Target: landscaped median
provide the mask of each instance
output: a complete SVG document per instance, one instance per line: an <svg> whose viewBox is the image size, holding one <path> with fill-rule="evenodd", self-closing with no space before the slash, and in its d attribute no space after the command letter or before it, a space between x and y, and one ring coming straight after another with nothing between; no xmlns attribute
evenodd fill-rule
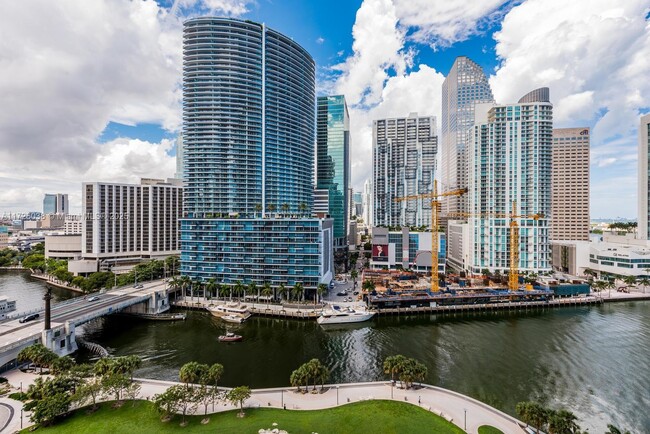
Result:
<svg viewBox="0 0 650 434"><path fill-rule="evenodd" d="M95 412L90 412L88 407L75 410L71 415L55 425L50 427L39 428L39 432L51 434L60 433L88 434L103 433L174 433L178 432L193 433L258 433L260 429L280 429L292 434L305 433L333 434L384 433L401 433L416 434L420 433L461 434L463 430L430 412L422 408L408 403L384 400L364 401L324 410L298 411L266 408L246 409L245 418L237 417L237 410L201 416L188 416L184 427L179 424L182 416L178 415L166 422L162 422L152 403L142 400L125 402L118 408L114 408L113 402L102 403ZM203 424L204 419L209 419L208 423Z"/></svg>

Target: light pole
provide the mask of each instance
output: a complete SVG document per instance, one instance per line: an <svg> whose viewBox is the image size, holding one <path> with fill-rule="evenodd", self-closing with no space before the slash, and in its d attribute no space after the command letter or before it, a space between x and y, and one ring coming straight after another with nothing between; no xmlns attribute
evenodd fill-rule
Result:
<svg viewBox="0 0 650 434"><path fill-rule="evenodd" d="M337 407L339 404L339 387L337 384L336 388L337 394Z"/></svg>
<svg viewBox="0 0 650 434"><path fill-rule="evenodd" d="M393 379L392 381L391 379L391 399L393 399L394 383Z"/></svg>
<svg viewBox="0 0 650 434"><path fill-rule="evenodd" d="M464 408L464 430L467 431L467 410L468 409Z"/></svg>
<svg viewBox="0 0 650 434"><path fill-rule="evenodd" d="M21 427L21 431L23 428L23 408L21 408L21 414L20 419Z"/></svg>

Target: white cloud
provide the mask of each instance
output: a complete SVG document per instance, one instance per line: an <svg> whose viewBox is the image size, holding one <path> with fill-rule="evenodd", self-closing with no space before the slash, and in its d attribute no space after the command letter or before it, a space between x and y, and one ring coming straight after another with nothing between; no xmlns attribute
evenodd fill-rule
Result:
<svg viewBox="0 0 650 434"><path fill-rule="evenodd" d="M650 25L645 18L649 10L648 0L586 0L567 2L563 0L528 0L510 11L504 18L501 30L495 34L496 48L501 64L490 82L497 102L513 102L527 92L537 87L548 86L551 90L551 98L555 105L555 126L571 126L592 125L592 151L608 147L615 154L592 158L595 172L606 179L616 168L629 163L629 159L619 157L620 147L636 147L639 111L650 102L650 82L647 78L650 71ZM591 209L594 216L607 215L609 205L596 198ZM622 197L629 196L630 185L611 184L611 188ZM630 215L635 215L635 203L632 201L623 206L622 211Z"/></svg>
<svg viewBox="0 0 650 434"><path fill-rule="evenodd" d="M324 43L325 41L326 40L322 37L318 37L316 40L316 43L319 44L319 45Z"/></svg>
<svg viewBox="0 0 650 434"><path fill-rule="evenodd" d="M248 8L252 5L256 4L256 0L175 0L172 10L174 10L179 6L186 10L194 9L196 11L201 14L220 15L233 16L235 17L243 15L251 10Z"/></svg>
<svg viewBox="0 0 650 434"><path fill-rule="evenodd" d="M415 29L410 37L416 41L428 44L434 49L440 46L448 46L456 42L464 40L477 33L483 23L499 18L502 12L500 8L510 0L484 0L478 1L456 0L437 1L425 0L395 0L396 12L402 26Z"/></svg>

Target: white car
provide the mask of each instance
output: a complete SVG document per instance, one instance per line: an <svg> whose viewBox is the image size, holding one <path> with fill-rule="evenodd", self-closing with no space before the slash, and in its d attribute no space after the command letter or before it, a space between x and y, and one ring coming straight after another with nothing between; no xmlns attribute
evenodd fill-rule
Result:
<svg viewBox="0 0 650 434"><path fill-rule="evenodd" d="M100 300L101 299L97 296L92 296L87 299L88 302L92 302Z"/></svg>

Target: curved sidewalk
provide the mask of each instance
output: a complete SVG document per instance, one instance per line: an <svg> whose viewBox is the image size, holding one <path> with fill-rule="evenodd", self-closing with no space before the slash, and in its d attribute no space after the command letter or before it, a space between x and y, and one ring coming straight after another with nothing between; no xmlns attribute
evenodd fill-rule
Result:
<svg viewBox="0 0 650 434"><path fill-rule="evenodd" d="M477 434L481 425L492 425L507 434L522 434L526 432L522 427L526 426L514 418L477 400L449 390L429 385L422 385L423 388L406 390L391 386L391 382L369 382L367 383L353 383L333 385L325 385L325 393L310 393L299 393L293 388L253 389L251 398L244 405L249 408L284 408L294 410L313 410L330 408L349 403L372 399L396 400L418 405L443 417L470 434ZM142 386L141 393L142 397L149 398L156 394L162 393L167 387L180 383L143 379L136 379ZM222 402L213 408L209 406L208 413L237 409L233 406ZM203 409L200 405L194 413L202 415Z"/></svg>

